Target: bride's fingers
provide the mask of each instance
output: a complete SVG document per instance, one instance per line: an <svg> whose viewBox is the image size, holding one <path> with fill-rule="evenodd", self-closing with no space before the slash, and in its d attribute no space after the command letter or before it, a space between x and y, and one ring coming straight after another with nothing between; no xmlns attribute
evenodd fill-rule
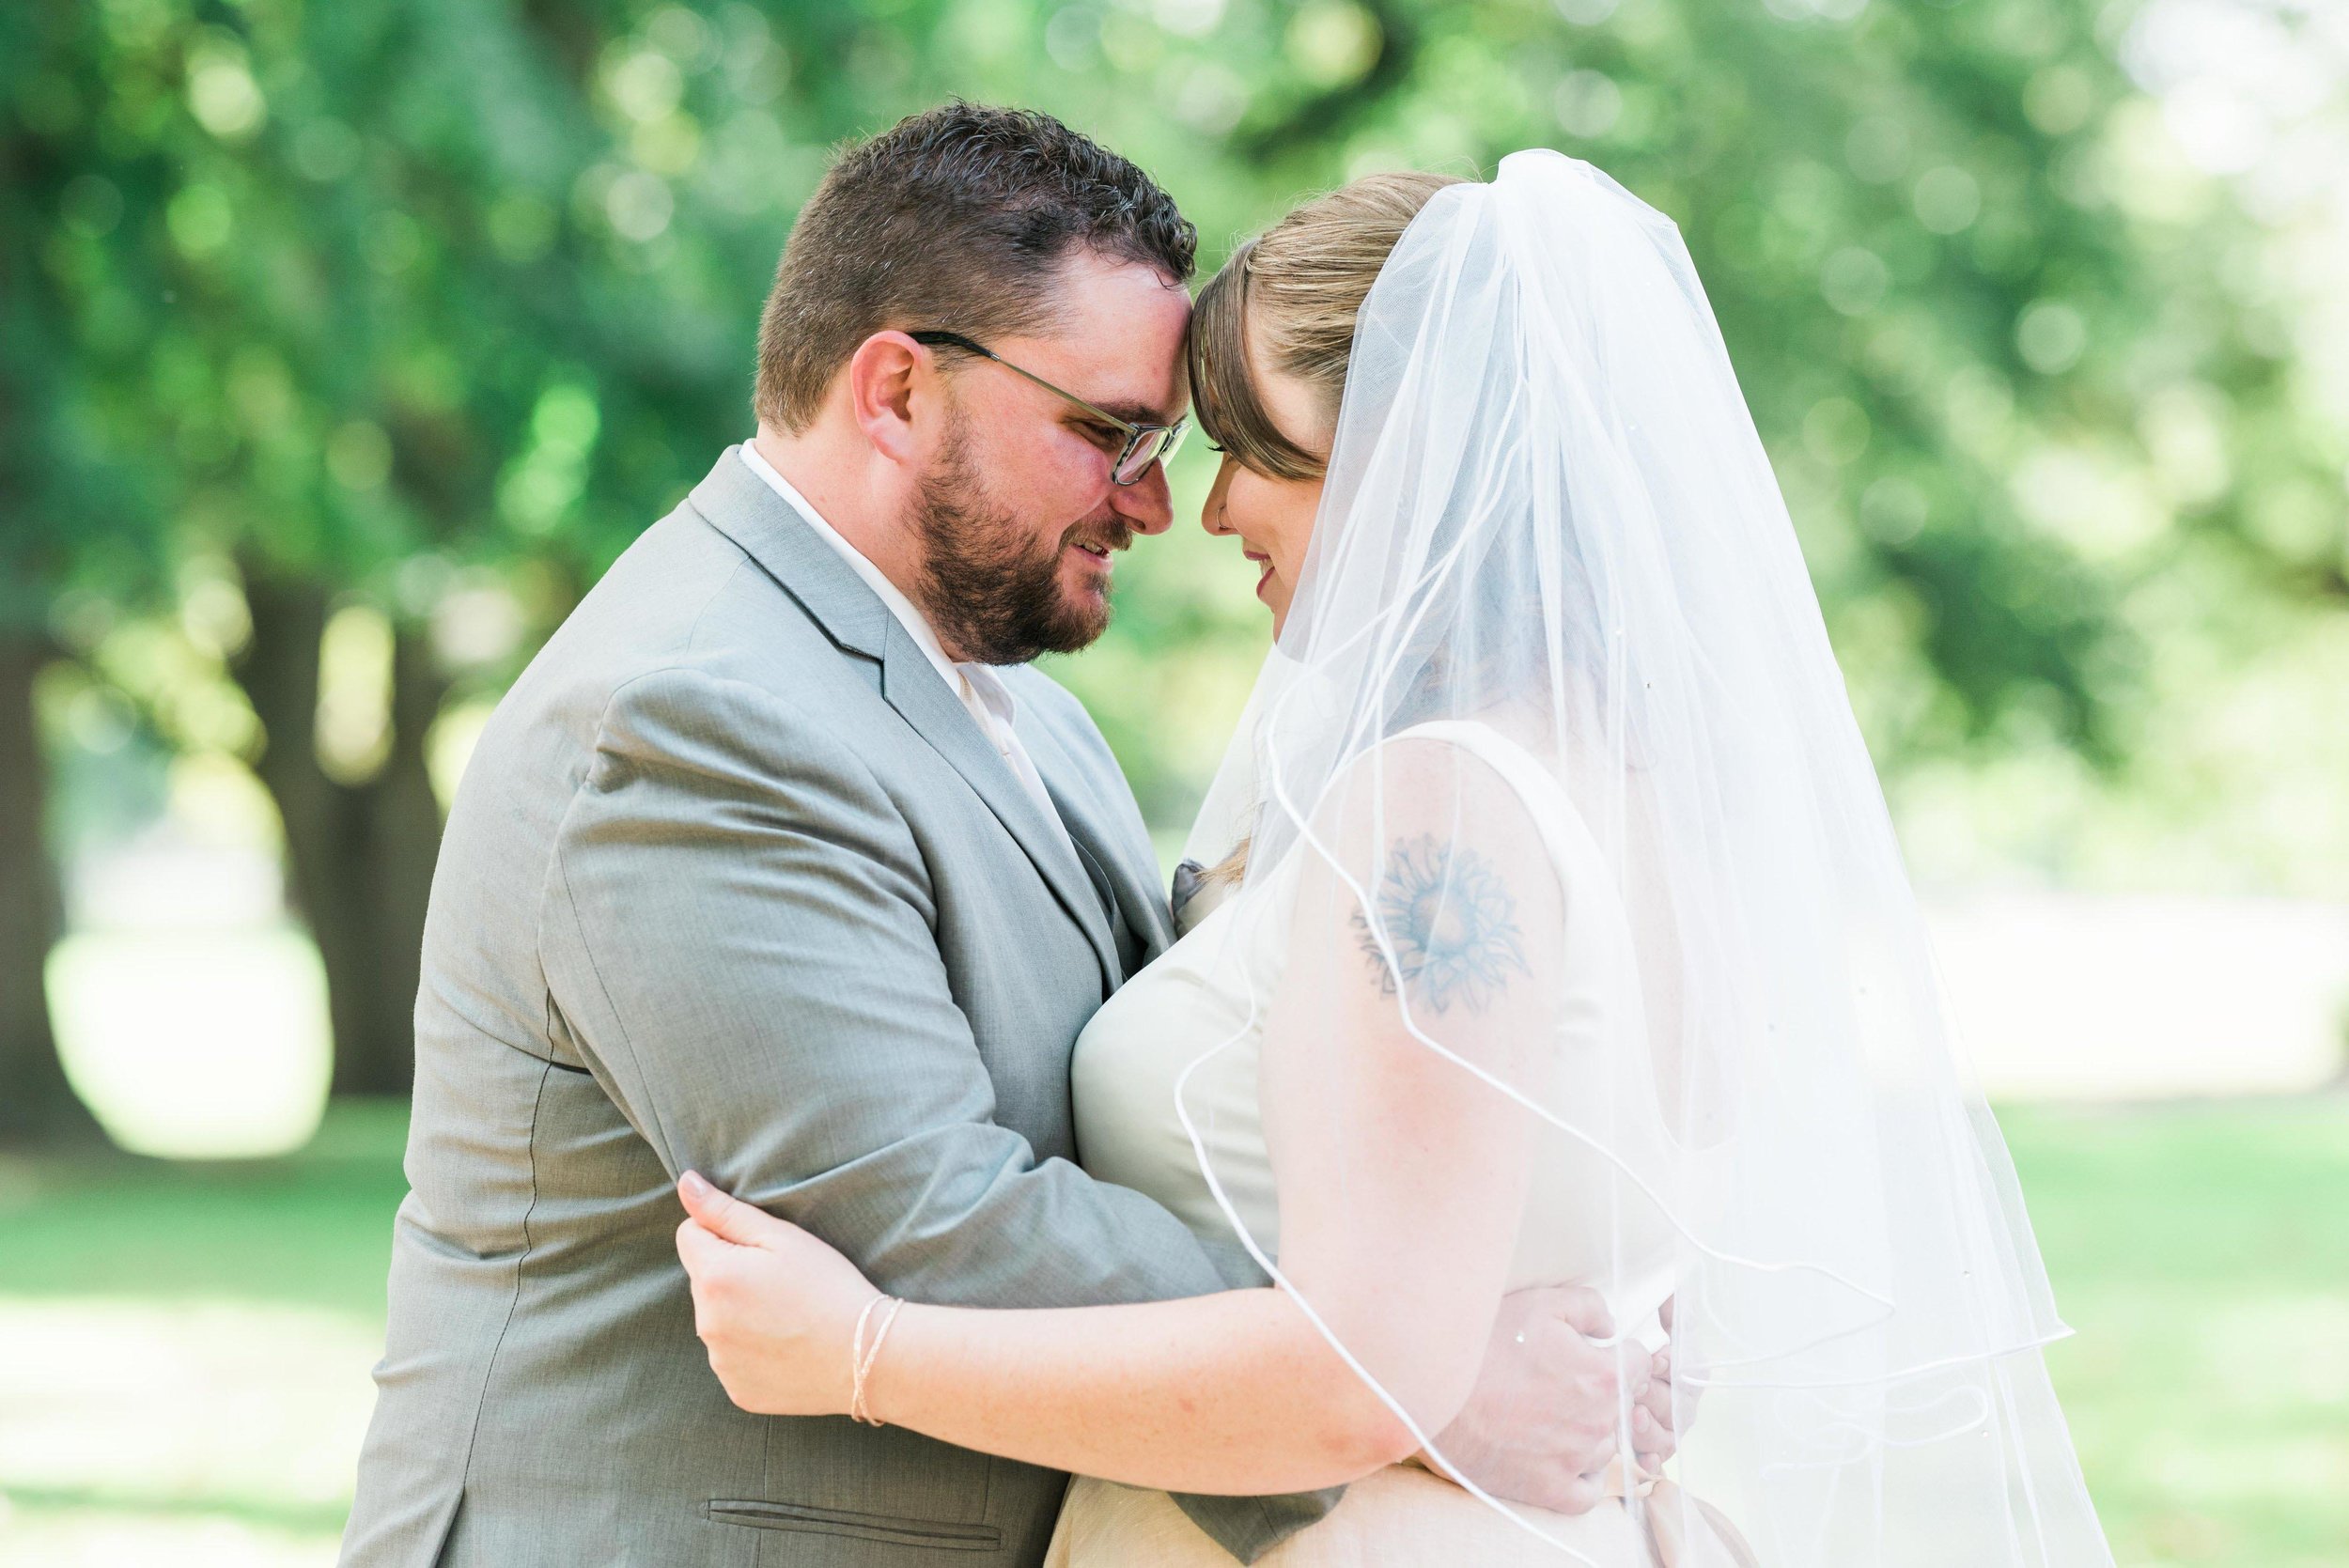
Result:
<svg viewBox="0 0 2349 1568"><path fill-rule="evenodd" d="M718 1258L730 1245L715 1235L697 1219L689 1218L678 1224L676 1240L678 1255L689 1275L697 1281L708 1269L714 1266Z"/></svg>
<svg viewBox="0 0 2349 1568"><path fill-rule="evenodd" d="M713 1270L719 1267L729 1246L713 1235L694 1219L689 1218L677 1226L676 1245L681 1263L688 1273L690 1289L694 1310L695 1332L698 1337L706 1331L708 1320L706 1287Z"/></svg>
<svg viewBox="0 0 2349 1568"><path fill-rule="evenodd" d="M762 1210L721 1191L695 1172L689 1170L679 1178L677 1188L681 1203L695 1221L718 1237L739 1246L765 1245L782 1224Z"/></svg>

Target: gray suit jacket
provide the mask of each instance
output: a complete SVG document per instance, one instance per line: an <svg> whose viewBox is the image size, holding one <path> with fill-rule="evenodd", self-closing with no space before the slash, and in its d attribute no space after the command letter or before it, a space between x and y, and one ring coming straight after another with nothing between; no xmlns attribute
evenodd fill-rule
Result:
<svg viewBox="0 0 2349 1568"><path fill-rule="evenodd" d="M473 755L443 843L425 936L408 1196L395 1223L387 1347L341 1560L356 1568L788 1565L1034 1565L1045 1550L1065 1476L845 1419L762 1419L733 1407L707 1366L675 1248L673 1179L687 1167L826 1237L890 1292L932 1302L1041 1307L1175 1297L1222 1288L1217 1265L1174 1218L1133 1191L1096 1182L1075 1165L1067 1063L1074 1036L1110 991L1171 937L1152 852L1129 790L1081 706L1041 675L1011 671L1020 733L1070 831L1056 832L894 617L826 543L728 449L706 481L618 559L503 700ZM1321 1514L1334 1493L1299 1498L1185 1498L1195 1519L1244 1560Z"/></svg>

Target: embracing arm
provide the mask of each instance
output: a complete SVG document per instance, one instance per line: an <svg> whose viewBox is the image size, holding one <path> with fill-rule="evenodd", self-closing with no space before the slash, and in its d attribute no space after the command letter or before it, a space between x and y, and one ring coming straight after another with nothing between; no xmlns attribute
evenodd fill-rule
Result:
<svg viewBox="0 0 2349 1568"><path fill-rule="evenodd" d="M541 910L541 951L552 1006L586 1065L673 1176L699 1169L774 1218L806 1226L889 1291L931 1301L1033 1308L1153 1300L1220 1291L1225 1281L1192 1234L1163 1208L1132 1190L1095 1181L1068 1159L1040 1157L1022 1135L996 1122L993 1085L936 943L928 871L899 811L851 748L770 691L694 668L643 675L614 692L599 723L591 765L559 827ZM1221 1544L1244 1556L1319 1516L1332 1497L1177 1499Z"/></svg>
<svg viewBox="0 0 2349 1568"><path fill-rule="evenodd" d="M1412 1453L1468 1402L1501 1298L1524 1199L1532 1120L1508 1098L1413 1036L1411 1025L1504 1080L1537 1060L1553 1032L1537 984L1563 925L1560 888L1505 786L1443 755L1444 787L1419 790L1402 755L1388 763L1406 771L1376 811L1345 809L1326 827L1348 879L1310 853L1297 895L1289 963L1268 1019L1261 1089L1282 1203L1282 1265L1291 1287L1090 1310L969 1311L920 1301L898 1313L865 1391L872 1415L957 1444L1128 1483L1203 1492L1289 1491L1346 1481ZM788 1253L776 1272L743 1265L723 1198L689 1196L711 1228L690 1223L679 1233L711 1358L739 1404L817 1412L848 1408L849 1335L871 1289L846 1268L825 1277L815 1251ZM1408 1425L1350 1368L1308 1318L1301 1297L1412 1420ZM1369 919L1347 880L1373 881ZM1481 899L1462 947L1462 896ZM757 1310L784 1289L789 1312Z"/></svg>
<svg viewBox="0 0 2349 1568"><path fill-rule="evenodd" d="M1109 1308L991 1312L909 1304L896 1325L866 1393L874 1418L966 1446L1129 1483L1211 1494L1302 1491L1345 1483L1407 1456L1419 1445L1375 1401L1280 1291L1260 1288L1171 1302Z"/></svg>
<svg viewBox="0 0 2349 1568"><path fill-rule="evenodd" d="M694 669L667 669L638 677L614 692L602 718L591 767L561 822L542 909L541 948L552 997L588 1066L673 1176L693 1168L774 1215L809 1226L888 1290L936 1301L1041 1306L1160 1298L1219 1289L1223 1281L1187 1229L1140 1194L1094 1181L1068 1160L1040 1157L1021 1135L995 1122L992 1083L935 942L927 872L902 817L854 753L770 691Z"/></svg>

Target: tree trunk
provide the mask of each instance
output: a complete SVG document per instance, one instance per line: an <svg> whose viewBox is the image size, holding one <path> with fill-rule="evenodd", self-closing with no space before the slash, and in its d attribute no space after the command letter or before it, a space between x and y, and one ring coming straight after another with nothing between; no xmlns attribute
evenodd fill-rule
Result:
<svg viewBox="0 0 2349 1568"><path fill-rule="evenodd" d="M385 1012L360 1049L337 1052L334 1082L334 1094L409 1093L413 1072L412 1012L419 984L422 935L442 831L442 815L427 765L426 740L448 688L422 634L403 631L395 642L389 756L381 771L363 789L368 864L368 909L374 920L375 990Z"/></svg>
<svg viewBox="0 0 2349 1568"><path fill-rule="evenodd" d="M440 812L425 765L424 740L446 689L420 638L403 634L396 644L390 755L381 774L361 786L340 784L319 767L316 748L319 648L330 603L323 584L248 573L245 589L254 631L235 672L265 729L266 745L257 770L277 805L286 832L290 898L309 927L325 970L334 1042L332 1094L405 1095L412 1083L412 1022L425 908L440 838Z"/></svg>
<svg viewBox="0 0 2349 1568"><path fill-rule="evenodd" d="M46 997L44 965L61 925L58 883L44 838L44 767L33 706L33 680L51 654L38 634L0 629L0 1142L96 1140L98 1124L69 1085L55 1046Z"/></svg>

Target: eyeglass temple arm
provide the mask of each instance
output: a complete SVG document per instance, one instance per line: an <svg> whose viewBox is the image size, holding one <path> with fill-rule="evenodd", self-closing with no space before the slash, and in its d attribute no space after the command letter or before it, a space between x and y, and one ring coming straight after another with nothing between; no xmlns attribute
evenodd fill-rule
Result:
<svg viewBox="0 0 2349 1568"><path fill-rule="evenodd" d="M1112 413L1003 358L972 340L954 333L943 331L924 331L909 334L916 342L930 346L954 347L981 355L1089 412L1125 433L1130 445L1138 440L1145 429L1168 427L1140 426Z"/></svg>

